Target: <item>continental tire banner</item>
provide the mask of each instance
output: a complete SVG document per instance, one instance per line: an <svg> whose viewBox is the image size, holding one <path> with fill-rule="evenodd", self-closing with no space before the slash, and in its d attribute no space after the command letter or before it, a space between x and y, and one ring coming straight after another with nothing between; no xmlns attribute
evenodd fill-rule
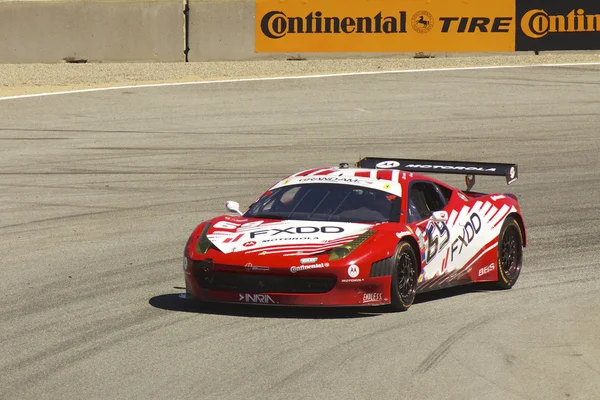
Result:
<svg viewBox="0 0 600 400"><path fill-rule="evenodd" d="M256 0L255 52L509 52L515 50L515 0Z"/></svg>
<svg viewBox="0 0 600 400"><path fill-rule="evenodd" d="M516 13L518 22L516 38L516 50L524 51L537 50L593 50L600 49L600 0L516 0Z"/></svg>

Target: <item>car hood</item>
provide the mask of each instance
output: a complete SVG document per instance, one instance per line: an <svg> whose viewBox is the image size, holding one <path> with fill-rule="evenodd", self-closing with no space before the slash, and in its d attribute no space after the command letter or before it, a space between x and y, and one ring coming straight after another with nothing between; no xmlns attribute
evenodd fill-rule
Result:
<svg viewBox="0 0 600 400"><path fill-rule="evenodd" d="M319 253L349 242L373 226L373 224L338 222L294 220L271 220L230 217L216 218L207 233L208 238L217 249L226 254L237 252L254 253L262 255L271 254L301 254L306 255Z"/></svg>

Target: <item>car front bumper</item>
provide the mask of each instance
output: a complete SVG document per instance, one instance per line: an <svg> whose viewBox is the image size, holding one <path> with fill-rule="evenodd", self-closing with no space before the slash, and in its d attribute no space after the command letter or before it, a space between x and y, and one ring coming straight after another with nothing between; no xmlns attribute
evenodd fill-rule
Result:
<svg viewBox="0 0 600 400"><path fill-rule="evenodd" d="M192 268L185 272L185 277L187 297L206 302L270 305L307 306L365 306L390 304L391 276L365 277L350 278L346 274L346 269L338 269L331 268L325 273L311 273L285 274L274 272L251 272L243 271L243 267L238 271L209 271Z"/></svg>

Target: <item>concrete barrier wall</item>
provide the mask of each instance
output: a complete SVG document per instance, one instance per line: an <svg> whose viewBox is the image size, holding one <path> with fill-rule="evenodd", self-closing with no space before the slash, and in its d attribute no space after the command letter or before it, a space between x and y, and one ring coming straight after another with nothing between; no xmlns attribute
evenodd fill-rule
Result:
<svg viewBox="0 0 600 400"><path fill-rule="evenodd" d="M186 0L56 0L0 0L0 63L57 63L67 58L109 62L148 62L155 61L172 62L185 60L185 17L183 11ZM414 53L254 53L255 31L255 0L189 0L189 61L235 61L269 59L294 59L372 58L392 55L413 58ZM436 57L477 55L473 53L431 53ZM481 56L491 53L476 53Z"/></svg>
<svg viewBox="0 0 600 400"><path fill-rule="evenodd" d="M0 2L0 63L55 63L69 57L91 61L184 61L184 17L182 0L133 0L92 1L32 1Z"/></svg>
<svg viewBox="0 0 600 400"><path fill-rule="evenodd" d="M188 55L189 61L211 61L275 59L302 58L313 59L326 58L372 57L387 56L391 53L301 53L254 53L255 31L255 0L189 0L190 13L189 42L190 51ZM415 55L406 53L407 57Z"/></svg>

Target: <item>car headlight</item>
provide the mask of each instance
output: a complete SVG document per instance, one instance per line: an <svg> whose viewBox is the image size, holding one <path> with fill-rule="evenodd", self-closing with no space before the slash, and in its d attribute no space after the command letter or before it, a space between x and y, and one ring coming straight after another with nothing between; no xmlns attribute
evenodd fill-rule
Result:
<svg viewBox="0 0 600 400"><path fill-rule="evenodd" d="M196 252L199 254L205 254L209 249L212 245L212 242L208 239L207 234L208 230L210 229L211 225L210 223L207 223L203 229L201 234L199 238L198 239L196 246Z"/></svg>
<svg viewBox="0 0 600 400"><path fill-rule="evenodd" d="M333 248L330 252L329 256L329 260L338 260L343 258L347 256L357 248L375 233L375 231L367 230L352 241L339 247Z"/></svg>

